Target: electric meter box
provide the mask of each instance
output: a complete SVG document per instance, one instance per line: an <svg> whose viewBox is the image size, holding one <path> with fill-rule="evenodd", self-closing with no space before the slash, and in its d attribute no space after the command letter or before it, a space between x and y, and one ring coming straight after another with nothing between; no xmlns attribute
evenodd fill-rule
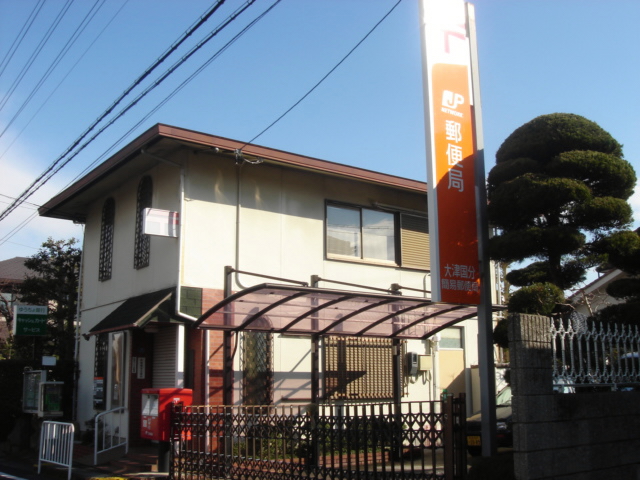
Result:
<svg viewBox="0 0 640 480"><path fill-rule="evenodd" d="M192 404L192 389L176 388L148 388L142 390L141 437L146 439L165 442L170 442L171 416L171 407L175 404L179 404L187 406Z"/></svg>
<svg viewBox="0 0 640 480"><path fill-rule="evenodd" d="M35 414L40 417L58 417L63 415L62 406L63 390L64 382L58 382L46 381L47 373L45 370L39 371L32 370L24 372L23 393L23 412Z"/></svg>

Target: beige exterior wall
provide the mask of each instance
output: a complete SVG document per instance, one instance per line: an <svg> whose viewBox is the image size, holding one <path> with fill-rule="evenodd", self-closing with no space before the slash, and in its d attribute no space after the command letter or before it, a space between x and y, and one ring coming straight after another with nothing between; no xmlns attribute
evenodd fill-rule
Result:
<svg viewBox="0 0 640 480"><path fill-rule="evenodd" d="M136 196L141 174L127 179L93 204L87 219L84 246L84 287L82 297L82 333L86 333L127 298L175 285L221 290L224 286L224 267L229 265L245 271L308 282L312 274L328 279L386 289L394 282L410 288L431 290L429 272L356 262L330 260L325 257L325 201L336 201L372 208L376 202L426 213L426 195L418 194L266 163L236 165L234 157L190 152L184 149L170 159L183 167L160 163L144 173L153 179L153 208L180 212L180 238L151 237L150 267L134 270L133 265ZM310 343L308 338L275 337L274 342L274 401L307 401L310 397ZM108 196L113 196L116 204L112 279L104 282L97 281L102 207ZM79 422L93 417L92 403L94 342L82 340L79 360L84 367L80 385ZM436 372L421 372L417 377L407 380L405 387L411 400L431 400L439 396ZM466 373L477 356L477 329L475 321L465 321L465 346L469 349L462 363L456 361L455 367ZM241 274L239 284L232 285L234 291L268 280ZM407 349L424 355L429 352L428 341L409 341ZM236 372L235 401L241 401L240 377ZM357 289L324 282L320 285L328 288ZM240 372L239 355L235 354L235 371ZM184 199L180 197L184 185Z"/></svg>
<svg viewBox="0 0 640 480"><path fill-rule="evenodd" d="M87 218L83 248L84 277L82 297L82 309L86 310L116 302L122 302L127 298L174 285L177 278L178 240L174 238L151 237L150 266L137 270L133 268L137 188L142 175L128 180L94 203ZM160 165L144 173L153 179L153 208L176 211L179 209L179 168L167 165ZM102 282L98 281L98 271L102 210L104 202L109 196L115 199L115 217L114 228L112 278Z"/></svg>
<svg viewBox="0 0 640 480"><path fill-rule="evenodd" d="M182 281L185 285L223 289L224 267L230 265L242 270L308 282L311 275L319 275L324 278L388 289L392 283L400 283L404 286L423 289L431 287L426 271L403 270L398 267L326 260L324 252L325 201L338 201L368 207L375 201L415 210L426 210L425 200L416 194L405 194L375 186L319 175L315 173L285 169L267 164L236 166L233 159L200 155L189 158L183 218L183 254ZM258 278L243 276L239 279L243 285L234 285L234 290L265 281ZM240 208L236 210L238 175L240 175ZM236 252L239 260L236 265Z"/></svg>

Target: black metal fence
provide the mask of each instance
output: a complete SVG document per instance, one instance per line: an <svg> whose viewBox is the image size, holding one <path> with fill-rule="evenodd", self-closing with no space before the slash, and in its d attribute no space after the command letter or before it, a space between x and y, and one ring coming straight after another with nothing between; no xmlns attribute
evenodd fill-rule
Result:
<svg viewBox="0 0 640 480"><path fill-rule="evenodd" d="M462 479L466 477L465 424L464 395L456 398L450 395L439 401L422 402L361 404L280 405L273 406L176 406L172 418L172 446L169 478L196 480L217 478L250 480L293 479L305 478L312 479Z"/></svg>

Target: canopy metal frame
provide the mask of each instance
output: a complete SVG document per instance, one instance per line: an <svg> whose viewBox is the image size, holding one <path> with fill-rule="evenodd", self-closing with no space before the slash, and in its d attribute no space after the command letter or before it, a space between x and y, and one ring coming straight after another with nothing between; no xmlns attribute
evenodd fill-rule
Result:
<svg viewBox="0 0 640 480"><path fill-rule="evenodd" d="M338 282L334 283L363 289L359 291L330 289L318 287L319 282L332 282L315 275L311 277L311 287L308 283L238 270L228 266L225 270L225 298L202 314L193 326L198 328L224 331L225 372L224 395L226 402L232 402L233 376L233 351L231 337L245 331L263 331L285 335L308 336L311 341L311 394L313 403L318 402L320 389L319 363L319 346L320 338L327 335L333 335L386 338L394 340L394 345L402 340L415 339L424 340L444 329L478 315L478 305L435 302L426 296L422 297L405 296L397 293L404 287L394 284L388 290ZM233 293L231 287L233 273L263 278L282 283L260 283ZM395 348L394 363L395 384L400 387L402 379L399 367L401 348ZM394 401L400 402L401 388L395 388ZM503 310L504 306L492 306L493 311Z"/></svg>

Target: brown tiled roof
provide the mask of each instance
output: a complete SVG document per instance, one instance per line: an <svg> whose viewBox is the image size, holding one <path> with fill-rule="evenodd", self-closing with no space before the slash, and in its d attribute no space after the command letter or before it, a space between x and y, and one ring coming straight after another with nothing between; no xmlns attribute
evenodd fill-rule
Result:
<svg viewBox="0 0 640 480"><path fill-rule="evenodd" d="M13 257L15 258L0 261L0 283L21 283L27 274L31 272L24 264L26 257Z"/></svg>

